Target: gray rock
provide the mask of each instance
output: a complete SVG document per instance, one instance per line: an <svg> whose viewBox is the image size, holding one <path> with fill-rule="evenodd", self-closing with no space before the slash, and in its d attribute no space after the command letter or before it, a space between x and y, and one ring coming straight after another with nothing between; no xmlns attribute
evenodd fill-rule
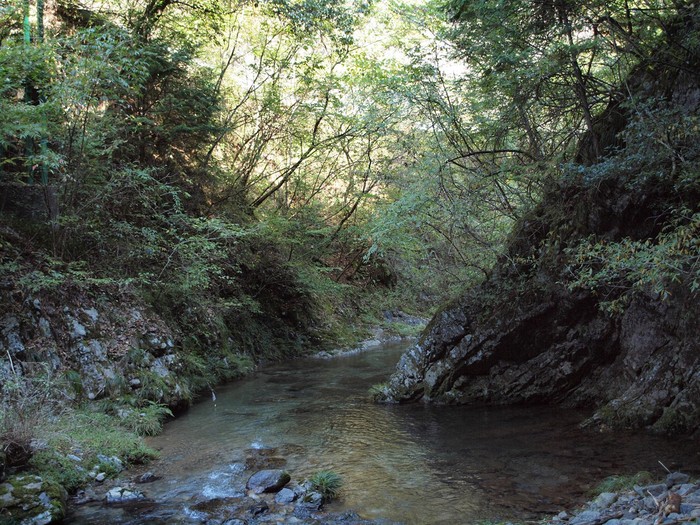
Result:
<svg viewBox="0 0 700 525"><path fill-rule="evenodd" d="M689 475L682 473L678 472L674 472L667 475L666 484L669 488L675 485L681 485L687 483L690 479Z"/></svg>
<svg viewBox="0 0 700 525"><path fill-rule="evenodd" d="M649 496L642 499L642 506L645 510L650 511L654 511L658 510L658 508L659 498L654 498L653 496Z"/></svg>
<svg viewBox="0 0 700 525"><path fill-rule="evenodd" d="M593 522L599 520L602 515L600 512L592 510L588 510L582 512L574 517L570 522L571 525L582 525L589 522Z"/></svg>
<svg viewBox="0 0 700 525"><path fill-rule="evenodd" d="M245 487L257 494L268 492L277 492L283 488L291 479L290 475L286 471L273 469L259 471L252 475L248 480Z"/></svg>
<svg viewBox="0 0 700 525"><path fill-rule="evenodd" d="M686 496L687 494L691 493L695 490L696 486L694 484L690 483L684 483L686 484L681 484L679 488L677 489L677 493L682 496Z"/></svg>
<svg viewBox="0 0 700 525"><path fill-rule="evenodd" d="M100 463L110 466L118 472L121 472L124 468L122 461L118 457L114 456L107 457L107 456L98 453L97 458Z"/></svg>
<svg viewBox="0 0 700 525"><path fill-rule="evenodd" d="M105 499L108 504L114 504L131 502L145 499L145 496L142 492L119 486L113 488L106 493Z"/></svg>
<svg viewBox="0 0 700 525"><path fill-rule="evenodd" d="M683 497L684 502L694 504L700 504L700 492L695 491Z"/></svg>
<svg viewBox="0 0 700 525"><path fill-rule="evenodd" d="M645 496L650 494L658 499L661 496L666 492L668 487L664 484L655 484L653 485L649 485L642 488L643 494Z"/></svg>
<svg viewBox="0 0 700 525"><path fill-rule="evenodd" d="M0 331L4 337L7 344L6 351L7 351L14 356L21 357L25 351L25 347L19 334L19 321L15 316L7 315L0 320ZM0 347L2 347L2 341L0 341Z"/></svg>
<svg viewBox="0 0 700 525"><path fill-rule="evenodd" d="M74 340L82 339L86 336L87 332L86 328L80 323L75 319L72 319L71 322L70 337Z"/></svg>
<svg viewBox="0 0 700 525"><path fill-rule="evenodd" d="M591 507L595 510L603 510L609 508L619 498L617 493L604 492L599 495L594 501Z"/></svg>
<svg viewBox="0 0 700 525"><path fill-rule="evenodd" d="M99 316L99 315L98 311L94 308L90 308L88 309L82 309L83 313L94 323L98 320Z"/></svg>
<svg viewBox="0 0 700 525"><path fill-rule="evenodd" d="M275 495L275 502L282 504L287 504L291 503L297 499L297 494L292 490L288 488L283 488Z"/></svg>
<svg viewBox="0 0 700 525"><path fill-rule="evenodd" d="M99 500L94 491L90 488L83 490L79 490L72 499L72 502L76 505L84 505L88 503L94 502Z"/></svg>
<svg viewBox="0 0 700 525"><path fill-rule="evenodd" d="M170 369L168 367L169 363L170 365L174 359L174 356L168 355L154 359L150 369L161 378L165 378L171 375Z"/></svg>
<svg viewBox="0 0 700 525"><path fill-rule="evenodd" d="M323 504L323 496L317 492L309 492L302 497L295 506L294 514L298 517L303 518L307 518L311 515L309 514L320 510Z"/></svg>
<svg viewBox="0 0 700 525"><path fill-rule="evenodd" d="M50 323L46 318L42 317L41 317L38 322L38 326L41 333L44 337L48 338L52 336L51 328Z"/></svg>
<svg viewBox="0 0 700 525"><path fill-rule="evenodd" d="M95 477L95 481L99 482L103 482L106 478L106 473L102 472L99 472Z"/></svg>
<svg viewBox="0 0 700 525"><path fill-rule="evenodd" d="M153 472L149 471L139 476L135 479L135 482L140 484L149 483L153 482L159 479L160 479L160 477L155 475Z"/></svg>

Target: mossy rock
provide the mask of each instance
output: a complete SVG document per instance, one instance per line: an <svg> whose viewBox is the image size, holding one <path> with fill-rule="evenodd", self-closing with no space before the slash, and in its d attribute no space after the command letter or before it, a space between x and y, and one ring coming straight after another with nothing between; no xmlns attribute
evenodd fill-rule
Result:
<svg viewBox="0 0 700 525"><path fill-rule="evenodd" d="M60 522L65 517L65 507L67 496L65 489L59 484L47 481L38 476L25 474L12 476L4 483L0 484L0 516L4 522L13 523L20 523L24 525L43 525Z"/></svg>

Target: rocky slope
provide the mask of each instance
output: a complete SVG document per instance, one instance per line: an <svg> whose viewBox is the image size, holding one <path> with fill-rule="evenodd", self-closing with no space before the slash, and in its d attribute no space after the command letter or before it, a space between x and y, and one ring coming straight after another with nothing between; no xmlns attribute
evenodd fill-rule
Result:
<svg viewBox="0 0 700 525"><path fill-rule="evenodd" d="M697 136L684 122L698 122L700 83L696 73L666 65L639 71L633 83L639 95L664 100L652 119L626 117L628 124L622 136L626 148L590 167L578 166L551 186L539 205L517 224L505 253L490 278L437 313L417 345L405 353L379 399L388 402L414 401L481 404L557 403L569 406L597 408L591 423L631 427L650 426L665 433L700 430L700 329L698 299L696 291L699 229L696 220L700 201ZM653 254L680 246L688 265L668 271L656 281L644 276L665 271ZM619 270L622 278L597 283L590 276L610 268ZM624 280L633 269L640 277L631 283ZM580 264L582 255L589 260L588 275ZM646 267L631 263L647 255ZM659 146L666 136L669 154ZM683 222L683 241L677 229ZM605 247L619 247L618 255ZM688 58L689 63L698 63L697 56Z"/></svg>

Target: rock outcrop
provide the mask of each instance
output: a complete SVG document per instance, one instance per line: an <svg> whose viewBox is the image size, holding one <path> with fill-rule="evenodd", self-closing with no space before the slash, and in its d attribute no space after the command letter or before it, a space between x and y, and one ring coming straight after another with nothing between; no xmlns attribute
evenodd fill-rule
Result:
<svg viewBox="0 0 700 525"><path fill-rule="evenodd" d="M111 301L104 293L97 301L90 297L83 296L74 301L57 304L54 300L29 297L19 301L3 289L0 293L0 304L4 313L0 320L0 377L13 373L35 373L37 368L52 372L68 368L78 373L71 387L73 395L91 400L112 395L121 391L135 391L150 383L159 385L147 397L175 408L188 403L190 394L178 375L182 366L175 350L173 330L158 316L132 297L130 301Z"/></svg>
<svg viewBox="0 0 700 525"><path fill-rule="evenodd" d="M425 330L418 344L404 354L389 382L377 396L380 401L487 404L552 403L597 409L590 423L631 427L651 426L663 432L691 432L700 429L700 313L698 292L692 290L698 274L695 266L664 281L664 294L650 286L628 286L624 291L613 286L575 286L576 255L591 238L597 243L641 242L653 247L662 245L665 233L679 223L674 210L683 209L686 219L700 212L699 154L688 133L678 147L685 156L656 154L633 140L652 140L632 126L625 136L626 149L596 166L580 167L552 184L539 205L517 224L505 252L489 278L440 311ZM635 82L648 98L655 93L665 100L667 122L698 122L700 86L698 76L679 70L672 76L666 69L663 74L644 71ZM697 259L699 231L688 228L685 234L696 240L686 243ZM625 293L624 308L607 309L601 307ZM610 261L596 262L600 268Z"/></svg>

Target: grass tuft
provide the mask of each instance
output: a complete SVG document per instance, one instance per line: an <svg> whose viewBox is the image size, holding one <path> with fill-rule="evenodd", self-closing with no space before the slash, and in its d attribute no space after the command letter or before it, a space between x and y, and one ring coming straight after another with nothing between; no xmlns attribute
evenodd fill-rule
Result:
<svg viewBox="0 0 700 525"><path fill-rule="evenodd" d="M343 483L340 475L332 471L319 471L312 476L309 480L314 491L318 492L323 496L324 500L329 501L336 498L339 494Z"/></svg>
<svg viewBox="0 0 700 525"><path fill-rule="evenodd" d="M648 472L642 471L632 475L615 475L606 478L597 485L591 490L591 495L594 496L606 492L618 492L631 489L636 485L643 485L651 483L654 481L652 475Z"/></svg>

